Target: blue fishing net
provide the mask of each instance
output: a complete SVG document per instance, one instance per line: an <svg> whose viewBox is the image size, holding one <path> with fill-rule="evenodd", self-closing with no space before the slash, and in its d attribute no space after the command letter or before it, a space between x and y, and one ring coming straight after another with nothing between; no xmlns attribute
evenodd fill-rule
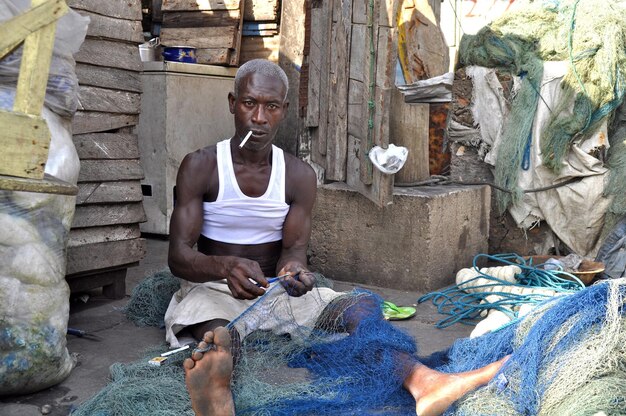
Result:
<svg viewBox="0 0 626 416"><path fill-rule="evenodd" d="M420 360L424 363L443 372L456 372L476 369L511 354L511 358L490 384L465 396L445 413L449 415L592 415L599 411L619 415L626 407L626 333L624 314L626 279L616 279L597 284L574 294L561 297L541 305L517 323L479 338L459 340L448 350ZM237 415L415 415L415 401L402 387L402 382L418 359L416 345L411 337L381 318L380 298L368 292L354 291L334 300L310 329L296 326L289 336L266 331L253 331L242 341L232 383ZM150 367L143 361L126 365L116 364L114 379L106 388L76 411L74 415L192 414L184 387L184 375L178 360L161 367ZM250 330L259 322L276 317L264 316L278 297L287 296L280 286L276 286L231 324L234 328ZM348 334L347 329L355 314L363 319ZM287 320L292 318L288 310L279 315ZM145 389L153 384L159 388L157 393ZM165 402L157 397L175 398Z"/></svg>

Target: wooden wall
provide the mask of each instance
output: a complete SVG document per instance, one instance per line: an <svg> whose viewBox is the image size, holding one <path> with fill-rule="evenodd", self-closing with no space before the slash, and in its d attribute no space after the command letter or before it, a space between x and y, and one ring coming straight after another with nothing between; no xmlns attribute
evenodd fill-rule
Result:
<svg viewBox="0 0 626 416"><path fill-rule="evenodd" d="M310 1L311 28L308 43L307 58L308 86L305 122L311 138L311 159L325 170L325 181L342 181L364 194L378 205L383 206L390 204L392 199L393 177L374 170L367 154L374 145L388 147L390 130L390 114L395 110L392 106L397 50L397 30L394 26L400 0L373 1L373 11L369 10L369 0Z"/></svg>
<svg viewBox="0 0 626 416"><path fill-rule="evenodd" d="M143 170L140 164L137 137L134 128L137 124L140 107L141 89L140 72L142 68L137 44L144 42L141 25L141 3L122 0L68 0L68 5L81 14L91 17L87 37L76 57L76 71L79 81L79 109L73 120L74 141L81 163L78 185L77 205L68 245L67 279L73 292L103 287L105 295L122 298L125 293L125 276L127 267L136 264L145 254L145 240L140 238L139 223L145 221L140 182L143 177Z"/></svg>

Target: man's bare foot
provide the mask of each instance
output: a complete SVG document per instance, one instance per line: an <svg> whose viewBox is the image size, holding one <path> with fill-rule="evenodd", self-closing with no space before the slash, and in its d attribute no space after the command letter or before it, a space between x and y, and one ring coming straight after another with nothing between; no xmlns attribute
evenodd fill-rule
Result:
<svg viewBox="0 0 626 416"><path fill-rule="evenodd" d="M404 386L413 396L416 401L416 415L421 416L432 416L441 414L456 401L468 393L488 383L496 374L509 357L508 356L498 361L479 369L463 373L449 374L439 372L422 365L416 366L410 375L405 379Z"/></svg>
<svg viewBox="0 0 626 416"><path fill-rule="evenodd" d="M234 405L230 385L233 368L233 359L231 353L231 335L224 327L217 327L214 332L209 331L205 334L202 342L198 345L199 349L204 348L213 343L214 348L204 353L197 352L193 353L191 358L186 359L183 364L185 369L186 383L191 399L193 410L197 416L231 416L235 414Z"/></svg>

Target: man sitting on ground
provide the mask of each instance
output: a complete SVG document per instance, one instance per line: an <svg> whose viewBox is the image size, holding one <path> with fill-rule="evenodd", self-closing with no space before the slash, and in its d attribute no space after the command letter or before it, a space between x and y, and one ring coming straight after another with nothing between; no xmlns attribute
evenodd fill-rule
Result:
<svg viewBox="0 0 626 416"><path fill-rule="evenodd" d="M232 321L264 294L268 285L267 276L282 276L279 282L290 296L277 297L284 305L275 307L276 311L287 310L298 326L313 328L323 310L333 310L333 303L341 294L326 288L314 287L315 279L306 266L306 253L311 231L311 215L316 193L316 176L309 165L271 144L287 110L288 78L279 66L264 60L252 60L241 66L236 74L234 90L228 97L230 111L234 115L235 133L232 138L188 154L182 162L177 179L177 202L172 215L170 231L169 265L174 275L182 278L181 288L173 297L165 316L167 340L173 348L179 345L178 335L184 328L198 340L215 344L218 349L205 354L195 353L193 359L186 362L187 382L197 414L233 414L230 380L232 371L231 336L236 340L247 335L234 330L231 335L221 327ZM419 415L439 414L465 393L489 381L502 365L502 361L473 372L451 375L436 372L406 357L407 376L403 385L415 398ZM347 333L358 322L359 313L350 313L353 322L345 322ZM271 319L261 323L257 329L276 330Z"/></svg>

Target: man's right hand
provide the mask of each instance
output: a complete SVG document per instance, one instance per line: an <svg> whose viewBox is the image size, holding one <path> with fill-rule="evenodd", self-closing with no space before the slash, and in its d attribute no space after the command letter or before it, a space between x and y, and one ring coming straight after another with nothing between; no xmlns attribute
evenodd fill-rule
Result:
<svg viewBox="0 0 626 416"><path fill-rule="evenodd" d="M229 273L226 279L230 290L233 296L238 299L247 299L251 300L263 295L265 292L265 288L269 286L259 265L256 261L238 257L232 257L230 261L232 262L227 269Z"/></svg>

